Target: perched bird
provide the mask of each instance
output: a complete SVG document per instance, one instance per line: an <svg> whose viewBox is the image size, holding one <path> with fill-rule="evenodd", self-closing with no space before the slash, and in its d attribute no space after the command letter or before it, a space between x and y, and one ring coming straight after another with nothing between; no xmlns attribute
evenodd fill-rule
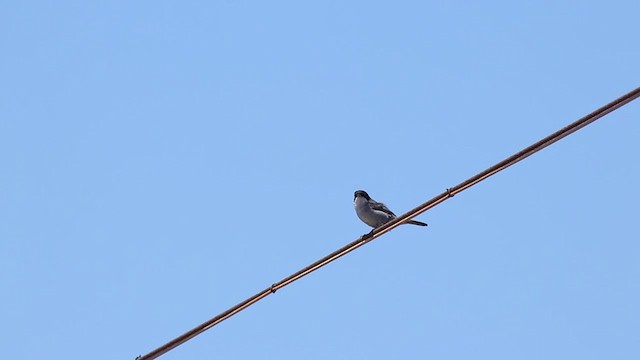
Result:
<svg viewBox="0 0 640 360"><path fill-rule="evenodd" d="M397 217L396 215L383 204L374 200L363 190L359 190L354 192L354 205L357 215L363 222L372 227L376 228L385 223ZM404 223L422 226L426 226L428 224L414 220L410 220Z"/></svg>

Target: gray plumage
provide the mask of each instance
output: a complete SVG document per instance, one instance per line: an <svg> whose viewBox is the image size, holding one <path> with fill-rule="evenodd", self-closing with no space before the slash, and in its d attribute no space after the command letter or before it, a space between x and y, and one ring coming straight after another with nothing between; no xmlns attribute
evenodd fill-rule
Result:
<svg viewBox="0 0 640 360"><path fill-rule="evenodd" d="M358 217L366 224L374 228L378 227L387 222L397 217L397 216L382 203L374 200L363 190L359 190L354 193L354 206ZM419 221L410 220L404 223L422 226L427 226L427 224Z"/></svg>

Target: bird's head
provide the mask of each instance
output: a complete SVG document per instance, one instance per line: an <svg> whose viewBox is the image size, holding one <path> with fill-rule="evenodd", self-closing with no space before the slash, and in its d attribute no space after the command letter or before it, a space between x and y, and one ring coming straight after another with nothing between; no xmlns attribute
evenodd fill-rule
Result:
<svg viewBox="0 0 640 360"><path fill-rule="evenodd" d="M361 196L367 200L369 200L371 199L367 192L362 190L357 190L359 191L355 191L354 196L354 200L359 196Z"/></svg>

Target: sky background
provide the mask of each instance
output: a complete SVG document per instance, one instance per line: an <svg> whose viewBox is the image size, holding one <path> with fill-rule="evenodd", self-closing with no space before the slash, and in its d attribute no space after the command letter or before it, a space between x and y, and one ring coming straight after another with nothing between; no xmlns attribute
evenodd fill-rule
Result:
<svg viewBox="0 0 640 360"><path fill-rule="evenodd" d="M225 1L10 1L0 3L0 310L3 359L132 359L148 352L370 230L353 213L353 191L362 188L400 214L639 86L638 1L447 2L437 1L320 1ZM606 359L640 359L640 233L638 229L640 101L635 102L418 217L430 227L402 226L290 286L161 357L165 359Z"/></svg>

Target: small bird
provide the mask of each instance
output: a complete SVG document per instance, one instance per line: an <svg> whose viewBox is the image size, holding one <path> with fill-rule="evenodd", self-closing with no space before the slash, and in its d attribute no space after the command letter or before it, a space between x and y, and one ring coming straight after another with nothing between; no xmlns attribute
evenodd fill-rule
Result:
<svg viewBox="0 0 640 360"><path fill-rule="evenodd" d="M374 200L363 190L359 190L354 192L354 205L357 215L363 222L372 227L376 228L389 221L397 217L396 215L383 204ZM422 226L427 226L427 224L425 223L413 220L409 220L404 223Z"/></svg>

